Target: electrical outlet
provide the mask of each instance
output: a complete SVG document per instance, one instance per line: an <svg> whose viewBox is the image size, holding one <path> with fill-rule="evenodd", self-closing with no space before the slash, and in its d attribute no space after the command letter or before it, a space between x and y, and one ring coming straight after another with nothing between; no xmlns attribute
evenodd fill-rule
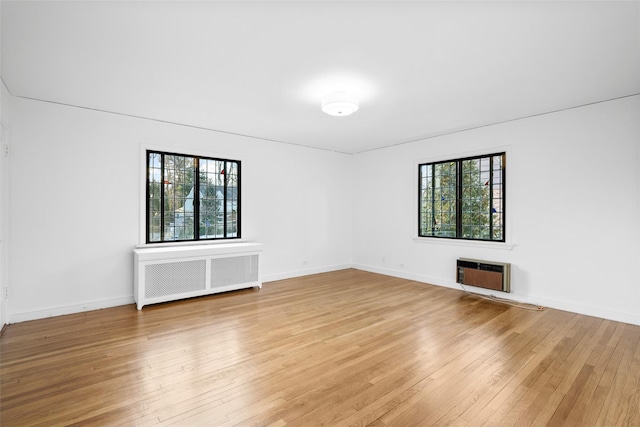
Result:
<svg viewBox="0 0 640 427"><path fill-rule="evenodd" d="M4 146L4 156L7 157L9 156L9 147L6 143Z"/></svg>
<svg viewBox="0 0 640 427"><path fill-rule="evenodd" d="M9 289L8 287L4 287L3 292L3 299L7 300L9 296Z"/></svg>

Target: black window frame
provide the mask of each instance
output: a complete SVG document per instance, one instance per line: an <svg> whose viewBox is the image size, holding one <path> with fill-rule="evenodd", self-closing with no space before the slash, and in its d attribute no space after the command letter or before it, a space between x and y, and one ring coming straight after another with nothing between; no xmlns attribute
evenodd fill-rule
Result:
<svg viewBox="0 0 640 427"><path fill-rule="evenodd" d="M418 166L418 237L423 238L489 242L506 242L506 223L507 219L506 204L506 161L507 152L503 151L494 153L421 163ZM423 197L423 166L431 167L449 163L455 163L455 236L429 234L423 234L423 211ZM489 159L490 168L487 183L490 195L488 209L489 219L488 223L489 231L489 238L464 237L463 232L463 223L462 204L465 194L463 190L463 162L476 160ZM493 157L501 157L500 174L499 178L501 188L499 199L495 198L494 185L494 177L495 169L492 161ZM500 224L501 232L500 238L494 238L494 230L493 217L494 213L500 214L502 219ZM493 199L500 200L499 204L501 211L494 211ZM435 233L435 227L433 219L431 233ZM435 176L433 168L431 177L435 180ZM432 195L431 200L435 200ZM434 209L430 210L433 214Z"/></svg>
<svg viewBox="0 0 640 427"><path fill-rule="evenodd" d="M227 240L241 239L241 199L241 161L238 160L184 153L171 152L147 148L146 152L145 213L145 240L147 244L167 244L204 241ZM165 239L165 206L164 199L166 194L165 183L165 156L176 156L194 159L193 180L193 238L179 239ZM200 237L200 191L194 191L200 188L200 179L201 173L200 164L202 160L209 161L223 162L226 173L228 163L235 163L237 172L237 182L235 199L229 199L236 202L235 218L234 222L236 227L235 235L228 230L229 213L228 208L228 179L223 179L222 223L223 237ZM161 191L160 212L160 240L151 240L151 220L152 210L150 206L151 159L151 154L161 155L161 172L160 187Z"/></svg>

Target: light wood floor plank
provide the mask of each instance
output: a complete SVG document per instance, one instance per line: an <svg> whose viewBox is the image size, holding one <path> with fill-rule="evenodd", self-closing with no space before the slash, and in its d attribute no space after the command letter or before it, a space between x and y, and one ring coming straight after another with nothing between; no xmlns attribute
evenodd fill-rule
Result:
<svg viewBox="0 0 640 427"><path fill-rule="evenodd" d="M182 426L409 426L450 425L454 426L569 425L598 426L640 426L640 327L555 310L531 311L477 298L464 292L356 270L346 270L265 283L261 290L245 290L146 307L140 312L133 305L9 325L0 338L0 424L10 426L91 425Z"/></svg>

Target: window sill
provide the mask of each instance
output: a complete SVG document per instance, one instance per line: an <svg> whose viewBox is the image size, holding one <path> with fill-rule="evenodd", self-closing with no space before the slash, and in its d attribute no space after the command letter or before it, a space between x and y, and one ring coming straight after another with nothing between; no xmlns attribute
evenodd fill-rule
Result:
<svg viewBox="0 0 640 427"><path fill-rule="evenodd" d="M498 242L480 241L476 241L457 239L435 238L413 236L412 240L417 243L434 244L438 245L443 244L447 245L471 247L505 250L511 250L517 245L511 242Z"/></svg>
<svg viewBox="0 0 640 427"><path fill-rule="evenodd" d="M245 243L249 242L245 239L239 238L234 238L232 239L206 240L192 241L168 242L151 243L141 244L136 245L136 249L152 248L159 248L168 247L170 248L196 246L221 245L230 244Z"/></svg>

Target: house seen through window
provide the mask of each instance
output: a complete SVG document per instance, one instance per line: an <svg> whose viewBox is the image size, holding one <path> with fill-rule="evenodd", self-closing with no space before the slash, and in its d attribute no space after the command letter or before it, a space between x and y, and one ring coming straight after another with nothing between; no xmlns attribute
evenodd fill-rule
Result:
<svg viewBox="0 0 640 427"><path fill-rule="evenodd" d="M489 155L429 163L419 164L419 225L419 237L430 237L490 241L505 241L505 176L506 156L505 152Z"/></svg>
<svg viewBox="0 0 640 427"><path fill-rule="evenodd" d="M240 162L235 160L220 159L153 151L147 151L146 243L240 238Z"/></svg>

